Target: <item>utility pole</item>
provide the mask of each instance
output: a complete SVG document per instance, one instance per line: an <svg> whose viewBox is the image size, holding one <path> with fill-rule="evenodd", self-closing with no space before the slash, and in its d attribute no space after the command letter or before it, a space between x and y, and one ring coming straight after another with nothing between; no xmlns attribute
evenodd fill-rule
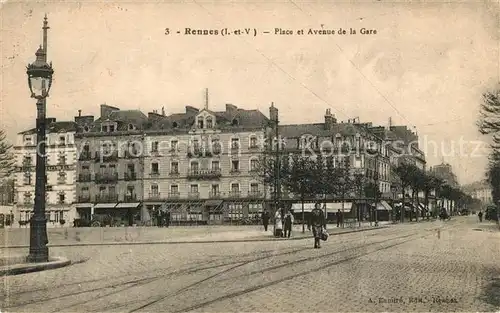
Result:
<svg viewBox="0 0 500 313"><path fill-rule="evenodd" d="M379 187L379 162L378 156L379 158L379 152L377 148L377 152L375 156L375 203L375 212L374 216L375 220L375 226L378 226L378 208L379 192L380 188Z"/></svg>

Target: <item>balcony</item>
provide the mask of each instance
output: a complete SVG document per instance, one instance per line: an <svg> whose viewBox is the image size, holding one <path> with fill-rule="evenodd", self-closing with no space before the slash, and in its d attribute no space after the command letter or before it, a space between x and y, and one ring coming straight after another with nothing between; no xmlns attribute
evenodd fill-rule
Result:
<svg viewBox="0 0 500 313"><path fill-rule="evenodd" d="M230 191L228 195L229 198L240 198L241 196L241 192L239 191Z"/></svg>
<svg viewBox="0 0 500 313"><path fill-rule="evenodd" d="M118 160L118 152L114 152L108 153L105 152L101 154L100 152L96 152L95 159L96 162L114 162Z"/></svg>
<svg viewBox="0 0 500 313"><path fill-rule="evenodd" d="M234 169L234 168L230 170L230 174L233 175L239 175L241 173L239 169Z"/></svg>
<svg viewBox="0 0 500 313"><path fill-rule="evenodd" d="M81 161L88 161L92 159L92 153L89 151L83 151L79 156L78 160Z"/></svg>
<svg viewBox="0 0 500 313"><path fill-rule="evenodd" d="M59 177L57 180L57 184L59 185L63 185L67 184L67 180L64 176L64 178Z"/></svg>
<svg viewBox="0 0 500 313"><path fill-rule="evenodd" d="M200 195L199 192L189 192L188 194L188 198L191 199L199 199Z"/></svg>
<svg viewBox="0 0 500 313"><path fill-rule="evenodd" d="M199 169L193 169L195 170L190 170L187 175L188 179L208 179L206 180L216 179L221 177L221 174L220 169L209 170L207 169L197 170Z"/></svg>
<svg viewBox="0 0 500 313"><path fill-rule="evenodd" d="M118 195L116 194L100 194L95 197L95 202L118 202Z"/></svg>
<svg viewBox="0 0 500 313"><path fill-rule="evenodd" d="M263 198L264 196L264 192L256 190L252 191L249 191L248 196L250 198Z"/></svg>
<svg viewBox="0 0 500 313"><path fill-rule="evenodd" d="M138 150L132 149L133 150L128 150L124 151L124 158L131 159L136 158L140 158L142 156L142 152Z"/></svg>
<svg viewBox="0 0 500 313"><path fill-rule="evenodd" d="M219 199L223 197L222 193L219 191L211 191L209 194L209 198L212 199Z"/></svg>
<svg viewBox="0 0 500 313"><path fill-rule="evenodd" d="M114 182L118 181L118 173L99 173L95 174L95 182L98 183L107 183Z"/></svg>
<svg viewBox="0 0 500 313"><path fill-rule="evenodd" d="M91 177L91 173L80 173L78 176L78 181L81 182L90 182L92 180Z"/></svg>
<svg viewBox="0 0 500 313"><path fill-rule="evenodd" d="M189 158L196 157L200 157L204 154L203 153L201 148L196 148L188 147L188 150L187 155Z"/></svg>
<svg viewBox="0 0 500 313"><path fill-rule="evenodd" d="M124 197L124 201L127 202L137 201L137 195L135 194L126 194Z"/></svg>
<svg viewBox="0 0 500 313"><path fill-rule="evenodd" d="M169 175L172 176L179 176L179 174L180 174L178 170L173 170L169 172Z"/></svg>
<svg viewBox="0 0 500 313"><path fill-rule="evenodd" d="M154 193L149 193L148 196L147 200L154 201L158 201L162 200L161 193L157 192L152 192Z"/></svg>
<svg viewBox="0 0 500 313"><path fill-rule="evenodd" d="M180 193L178 192L172 192L168 193L168 198L171 199L179 199L180 197Z"/></svg>
<svg viewBox="0 0 500 313"><path fill-rule="evenodd" d="M91 202L91 198L90 195L79 195L77 199L79 203L86 203Z"/></svg>
<svg viewBox="0 0 500 313"><path fill-rule="evenodd" d="M137 179L137 173L133 172L125 172L124 175L124 180L127 181L133 181Z"/></svg>

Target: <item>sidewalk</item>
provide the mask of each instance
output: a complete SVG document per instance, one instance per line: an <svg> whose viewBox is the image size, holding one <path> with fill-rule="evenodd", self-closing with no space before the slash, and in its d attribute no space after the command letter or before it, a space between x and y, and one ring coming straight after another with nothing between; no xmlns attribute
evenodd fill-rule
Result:
<svg viewBox="0 0 500 313"><path fill-rule="evenodd" d="M70 228L48 229L49 247L70 246L109 245L140 244L160 244L218 242L267 241L274 240L289 240L284 238L274 238L273 233L273 226L269 225L268 232L264 232L263 226L176 226L167 228L147 227L82 228ZM1 248L25 248L29 246L29 228L20 229L4 229L0 231ZM326 225L330 234L347 233L355 231L375 229L375 227L370 227L368 223L362 223L361 228L356 225L352 228L347 227L343 228L335 225ZM294 240L312 237L312 233L307 230L302 234L302 225L294 225L291 236ZM388 223L380 222L378 229Z"/></svg>

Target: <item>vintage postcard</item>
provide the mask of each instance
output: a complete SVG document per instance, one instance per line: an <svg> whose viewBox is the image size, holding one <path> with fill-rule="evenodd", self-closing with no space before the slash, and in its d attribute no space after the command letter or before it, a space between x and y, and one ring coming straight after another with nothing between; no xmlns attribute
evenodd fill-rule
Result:
<svg viewBox="0 0 500 313"><path fill-rule="evenodd" d="M497 0L471 1L197 1L61 1L1 1L0 6L0 263L0 312L500 312L500 4Z"/></svg>

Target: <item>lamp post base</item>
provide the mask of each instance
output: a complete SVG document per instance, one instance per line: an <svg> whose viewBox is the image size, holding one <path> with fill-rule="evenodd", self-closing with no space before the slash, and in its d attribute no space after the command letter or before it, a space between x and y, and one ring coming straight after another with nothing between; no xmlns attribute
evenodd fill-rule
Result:
<svg viewBox="0 0 500 313"><path fill-rule="evenodd" d="M39 220L32 217L30 224L30 244L29 253L27 261L31 263L48 262L49 257L49 253L47 245L48 241L46 229L46 222L44 218Z"/></svg>

